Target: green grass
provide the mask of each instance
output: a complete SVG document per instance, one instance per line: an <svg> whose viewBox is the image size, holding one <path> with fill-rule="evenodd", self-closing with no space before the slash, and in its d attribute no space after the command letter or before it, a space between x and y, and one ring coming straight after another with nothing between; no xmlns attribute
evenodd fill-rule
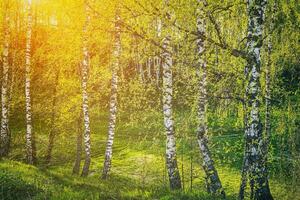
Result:
<svg viewBox="0 0 300 200"><path fill-rule="evenodd" d="M185 189L182 191L173 192L169 191L162 157L144 152L135 152L131 150L117 152L114 158L111 177L106 181L100 180L100 170L102 166L102 158L93 158L91 173L87 178L71 175L72 165L56 166L48 168L40 168L24 164L16 161L4 160L0 162L0 199L83 199L217 199L210 196L205 192L204 175L198 162L194 162L193 179L193 190L190 189L190 169L188 160L184 160L183 177ZM228 199L236 199L240 180L239 171L230 167L219 165L218 167L221 180L222 180ZM299 192L297 189L273 178L270 183L273 194L275 198L280 200L291 199L297 200ZM182 160L179 160L179 165L182 173Z"/></svg>
<svg viewBox="0 0 300 200"><path fill-rule="evenodd" d="M156 184L148 178L146 181L153 184L142 184L138 172L135 176L129 177L124 174L118 175L113 173L109 180L104 181L99 179L99 173L93 174L86 178L79 177L70 175L71 171L67 168L41 169L14 161L5 160L1 162L0 169L0 181L1 185L0 196L1 199L79 199L200 199L214 199L203 192L190 191L182 192L170 192L165 184L159 183Z"/></svg>
<svg viewBox="0 0 300 200"><path fill-rule="evenodd" d="M23 145L25 141L22 135L24 131L19 129L13 130L14 138L10 160L0 160L0 199L16 200L20 199L63 199L88 199L114 199L118 200L127 199L162 199L167 200L180 199L184 200L197 199L214 200L218 199L207 194L205 187L205 179L201 164L202 163L194 136L195 125L190 122L189 116L181 115L176 117L177 148L178 164L184 189L180 191L173 192L169 190L166 170L164 162L165 142L164 130L158 114L148 112L146 116L135 115L136 120L130 120L123 117L122 122L118 121L114 146L111 175L109 179L104 181L100 179L106 140L107 118L105 114L101 118L92 117L92 160L89 177L84 178L72 174L72 168L75 156L76 127L72 127L59 135L56 141L51 165L47 167L43 164L43 158L47 144L47 135L45 131L36 127L38 156L39 160L37 166L30 166L23 163L24 159ZM216 126L210 130L211 140L211 147L219 174L228 199L236 199L240 182L240 171L243 152L243 133L238 128L233 131L230 124L220 128ZM296 161L292 166L287 163L278 163L274 161L270 163L271 169L270 187L275 200L300 200L299 171ZM289 168L294 169L294 174L288 173L279 169Z"/></svg>

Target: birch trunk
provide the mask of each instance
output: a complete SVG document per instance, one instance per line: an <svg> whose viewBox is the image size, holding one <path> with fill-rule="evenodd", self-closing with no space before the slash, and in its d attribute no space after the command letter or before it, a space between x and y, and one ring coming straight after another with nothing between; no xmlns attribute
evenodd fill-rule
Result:
<svg viewBox="0 0 300 200"><path fill-rule="evenodd" d="M56 115L55 111L56 112L57 94L58 81L59 77L59 72L57 72L54 85L53 94L52 106L51 123L51 128L49 136L49 142L47 150L46 160L46 164L50 164L50 163L52 159L52 152L54 144L54 142L56 134L56 126L55 121Z"/></svg>
<svg viewBox="0 0 300 200"><path fill-rule="evenodd" d="M26 109L26 142L27 162L30 164L34 164L36 160L35 143L35 137L33 132L32 131L32 123L31 102L31 91L30 87L31 83L31 48L32 26L32 5L31 0L28 0L28 6L27 10L28 14L27 19L27 27L26 40L25 61L26 59L25 66L25 87Z"/></svg>
<svg viewBox="0 0 300 200"><path fill-rule="evenodd" d="M15 74L16 72L12 69L16 69L17 64L16 57L17 55L16 50L12 52L12 63L10 69L8 73L9 75L9 79L8 83L9 87L8 96L8 116L9 118L11 114L11 110L12 104L11 105L13 94L13 90L15 82ZM8 132L10 136L10 129L8 129ZM16 47L15 47L16 49L18 48ZM10 139L12 138L10 137L9 137Z"/></svg>
<svg viewBox="0 0 300 200"><path fill-rule="evenodd" d="M108 177L111 166L112 152L112 148L114 140L115 128L116 124L117 106L117 99L118 77L118 71L120 67L121 45L121 33L120 20L121 22L120 14L120 10L119 5L117 5L115 19L115 24L114 47L112 69L111 91L110 104L110 115L109 120L108 135L105 154L104 167L103 165L102 179L107 179Z"/></svg>
<svg viewBox="0 0 300 200"><path fill-rule="evenodd" d="M8 84L9 66L8 58L9 54L9 22L10 22L8 10L8 1L5 1L5 5L4 22L4 37L3 58L3 74L2 78L1 99L1 105L2 109L1 122L1 130L0 134L1 134L0 138L1 140L0 153L0 157L8 156L10 144L9 129L9 121L8 110L9 96L8 92L9 88Z"/></svg>
<svg viewBox="0 0 300 200"><path fill-rule="evenodd" d="M177 189L181 189L181 180L179 171L177 163L176 148L176 141L174 127L174 123L172 113L173 84L172 70L173 64L172 53L171 40L171 36L168 32L163 40L162 64L163 72L163 106L164 124L167 138L166 143L166 163L169 179L170 187L172 190ZM169 11L167 15L169 21L171 17ZM169 2L166 0L165 3L169 8Z"/></svg>
<svg viewBox="0 0 300 200"><path fill-rule="evenodd" d="M249 175L251 192L250 197L256 200L272 200L273 198L270 192L268 181L266 174L266 167L264 161L264 157L265 157L263 149L264 142L262 132L262 126L260 117L261 91L260 85L261 65L261 58L260 54L263 38L262 39L265 7L267 2L266 0L255 1L253 0L247 0L249 22L248 23L248 39L247 43L249 58L247 61L250 70L248 84L247 104L248 126L245 132L247 149L250 151L247 153L249 168Z"/></svg>
<svg viewBox="0 0 300 200"><path fill-rule="evenodd" d="M207 120L206 116L207 108L207 81L206 62L204 56L205 50L205 42L203 37L199 37L197 41L198 62L199 68L199 92L198 109L198 113L199 123L197 133L197 137L199 148L203 158L203 168L205 172L206 176L206 181L207 191L212 194L219 195L225 197L225 193L224 191L216 169L208 146L207 131ZM197 23L197 33L204 37L206 33L206 23L204 19L205 15L204 10L203 10L205 6L205 2L201 0L198 0L199 6L198 10Z"/></svg>
<svg viewBox="0 0 300 200"><path fill-rule="evenodd" d="M88 6L89 5L85 5L86 16L85 23L83 27L83 52L82 73L82 96L83 102L82 106L83 110L84 128L84 136L85 154L85 158L84 165L83 167L81 176L87 176L89 172L89 170L91 159L91 152L90 131L90 121L89 117L88 96L87 89L88 75L88 71L90 63L89 60L88 39L88 28L90 21L90 12Z"/></svg>

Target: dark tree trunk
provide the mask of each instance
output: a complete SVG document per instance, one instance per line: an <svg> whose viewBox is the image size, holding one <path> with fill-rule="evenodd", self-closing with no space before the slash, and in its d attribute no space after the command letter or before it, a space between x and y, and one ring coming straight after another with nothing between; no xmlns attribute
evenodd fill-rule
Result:
<svg viewBox="0 0 300 200"><path fill-rule="evenodd" d="M56 112L57 94L58 81L59 77L59 72L57 72L55 79L54 87L53 92L52 108L51 119L51 129L49 135L49 140L46 157L46 163L47 165L50 164L52 157L52 152L54 144L54 141L57 133L56 130L57 129L56 126L55 122Z"/></svg>
<svg viewBox="0 0 300 200"><path fill-rule="evenodd" d="M78 124L77 122L78 126L77 135L76 158L73 169L73 174L77 174L78 175L80 171L80 167L82 154L82 136L83 138L82 131L82 115L81 113L79 118L78 116Z"/></svg>

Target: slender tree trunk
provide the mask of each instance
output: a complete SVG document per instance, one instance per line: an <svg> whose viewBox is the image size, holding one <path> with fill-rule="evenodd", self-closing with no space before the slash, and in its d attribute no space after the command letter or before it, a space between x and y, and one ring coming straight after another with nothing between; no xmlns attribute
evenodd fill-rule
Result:
<svg viewBox="0 0 300 200"><path fill-rule="evenodd" d="M161 61L160 52L158 51L157 50L156 55L154 58L154 68L156 72L156 83L159 88L160 81L161 71L162 62L161 64ZM159 38L161 37L162 23L161 19L159 18L158 17L156 24L157 37Z"/></svg>
<svg viewBox="0 0 300 200"><path fill-rule="evenodd" d="M247 183L247 179L249 167L248 155L249 151L248 147L249 145L245 142L244 149L244 155L242 168L241 175L241 182L240 186L238 199L241 200L243 200ZM246 104L247 94L247 88L244 96L243 107L244 117L243 115L244 121L244 131L246 132L248 129L248 120ZM246 136L249 134L245 134L245 140L246 142ZM248 77L248 74L246 74L246 77ZM245 85L244 83L243 86Z"/></svg>
<svg viewBox="0 0 300 200"><path fill-rule="evenodd" d="M88 96L87 88L88 76L88 71L90 63L89 57L88 42L88 28L90 21L90 12L88 7L89 6L85 4L86 18L85 23L83 29L83 52L82 73L82 96L83 102L82 106L83 110L84 126L84 134L85 154L85 158L84 165L83 167L81 176L87 176L89 172L89 170L91 159L91 152L90 131L90 121L89 117Z"/></svg>
<svg viewBox="0 0 300 200"><path fill-rule="evenodd" d="M143 64L141 62L140 47L138 38L135 34L134 36L135 42L135 57L136 57L135 61L137 74L139 78L139 80L143 83L145 82L145 78L144 73Z"/></svg>
<svg viewBox="0 0 300 200"><path fill-rule="evenodd" d="M179 171L177 163L176 146L176 141L174 127L174 123L172 113L173 84L172 70L173 64L172 52L171 41L171 34L167 33L163 41L163 50L162 55L163 63L162 61L163 75L163 107L164 123L166 134L167 139L166 144L166 163L169 179L170 187L172 190L177 189L181 189L181 180ZM166 0L165 3L169 8L169 2ZM166 16L170 19L171 17L169 12Z"/></svg>
<svg viewBox="0 0 300 200"><path fill-rule="evenodd" d="M270 120L271 116L270 111L271 113L271 98L270 79L271 62L271 58L272 46L271 40L269 37L268 42L268 53L267 57L268 61L267 60L265 75L266 75L265 80L265 94L266 92L265 99L266 112L265 115L265 153L264 151L265 157L265 162L267 162L267 157L269 150L269 146L271 135L271 122Z"/></svg>
<svg viewBox="0 0 300 200"><path fill-rule="evenodd" d="M268 159L269 149L271 137L271 67L272 63L271 59L272 49L272 37L271 32L274 27L274 13L276 10L276 0L273 5L273 11L271 8L271 20L268 30L269 34L270 34L267 41L267 60L265 74L265 110L265 134L264 149L264 153L263 151L264 156L265 172L264 178L267 179L264 181L268 184Z"/></svg>
<svg viewBox="0 0 300 200"><path fill-rule="evenodd" d="M260 117L261 91L260 85L261 63L260 51L262 46L263 38L262 39L265 7L267 2L264 0L257 1L251 0L247 0L249 22L248 23L248 39L247 44L249 57L247 61L250 70L248 84L247 104L248 126L245 132L247 149L249 149L249 153L247 154L249 167L249 175L251 192L250 197L255 200L273 200L269 187L268 180L266 177L266 169L264 161L264 156L263 147L264 143L262 131L262 126Z"/></svg>
<svg viewBox="0 0 300 200"><path fill-rule="evenodd" d="M225 197L225 193L224 191L216 169L208 146L207 131L207 120L206 116L207 108L207 77L205 55L204 56L205 50L205 41L200 37L197 41L198 60L199 68L199 94L198 109L198 113L199 123L197 133L197 137L199 148L203 158L203 168L205 172L206 176L206 181L207 191L212 194L219 195ZM205 5L205 2L201 0L198 0L199 6L198 10L197 23L197 28L198 34L205 36L206 32L206 26L204 9Z"/></svg>
<svg viewBox="0 0 300 200"><path fill-rule="evenodd" d="M10 21L9 14L8 1L5 1L4 24L4 37L3 58L3 74L2 78L1 99L1 105L2 109L1 124L1 130L0 135L1 133L0 140L1 138L0 151L0 157L3 157L8 155L10 146L9 127L8 104L9 104L8 93L9 88L8 84L9 66L8 58L9 54L9 25Z"/></svg>
<svg viewBox="0 0 300 200"><path fill-rule="evenodd" d="M147 58L147 62L146 60L147 64L147 68L148 78L149 82L151 82L152 76L151 72L152 64L152 58L151 57Z"/></svg>
<svg viewBox="0 0 300 200"><path fill-rule="evenodd" d="M76 157L76 158L73 168L73 174L79 174L80 170L81 159L82 151L82 115L81 113L79 118L78 116L78 121L77 140Z"/></svg>
<svg viewBox="0 0 300 200"><path fill-rule="evenodd" d="M10 118L11 114L11 109L12 105L11 101L12 103L13 90L15 79L14 73L12 69L13 68L15 67L14 61L13 60L12 67L10 70L9 76L10 76L9 86L8 103L8 109L7 114L8 112L8 118ZM10 145L11 139L11 132L9 128L8 127L9 143ZM15 52L14 55L14 59L16 55L16 54Z"/></svg>
<svg viewBox="0 0 300 200"><path fill-rule="evenodd" d="M265 94L266 92L265 101L266 110L265 123L265 147L266 163L267 161L267 156L269 152L269 148L271 136L271 86L271 70L272 62L271 57L273 49L272 38L272 31L274 28L274 16L276 11L277 13L277 1L274 1L273 4L272 10L270 7L271 19L268 29L269 37L268 35L267 46L267 60L266 69L265 76L266 74L265 81Z"/></svg>
<svg viewBox="0 0 300 200"><path fill-rule="evenodd" d="M51 123L51 128L49 136L49 140L46 157L46 164L50 164L52 157L52 152L54 144L54 142L56 134L56 126L55 121L56 115L55 111L56 112L57 94L58 81L59 77L59 72L56 72L55 82L54 84L53 95L52 106Z"/></svg>
<svg viewBox="0 0 300 200"><path fill-rule="evenodd" d="M144 83L145 81L145 77L144 72L143 65L141 61L140 51L140 47L138 43L138 40L136 39L136 64L138 75L141 82Z"/></svg>
<svg viewBox="0 0 300 200"><path fill-rule="evenodd" d="M145 76L143 63L140 61L139 62L138 64L140 77L142 83L145 83ZM141 60L140 58L140 54L138 57L139 60Z"/></svg>
<svg viewBox="0 0 300 200"><path fill-rule="evenodd" d="M161 62L161 58L160 60L159 56L155 56L154 59L154 67L156 75L156 82L157 86L159 86L160 76Z"/></svg>
<svg viewBox="0 0 300 200"><path fill-rule="evenodd" d="M133 59L135 70L136 75L139 77L139 65L138 50L138 38L134 33L133 36Z"/></svg>
<svg viewBox="0 0 300 200"><path fill-rule="evenodd" d="M111 166L112 152L112 148L114 140L115 128L116 124L117 106L117 98L118 76L118 71L120 67L121 45L121 40L120 13L119 2L117 3L115 19L114 52L113 58L114 58L112 65L112 73L111 86L110 109L110 115L109 120L108 135L105 154L104 167L103 165L102 179L107 179L108 177Z"/></svg>
<svg viewBox="0 0 300 200"><path fill-rule="evenodd" d="M34 164L36 161L36 153L35 140L35 136L33 132L32 131L32 123L31 102L31 91L30 87L31 83L31 77L30 79L31 73L31 48L32 26L32 5L31 0L28 0L28 6L27 10L28 14L27 19L27 25L26 42L25 61L26 59L25 68L25 87L26 109L26 142L27 162L30 164Z"/></svg>

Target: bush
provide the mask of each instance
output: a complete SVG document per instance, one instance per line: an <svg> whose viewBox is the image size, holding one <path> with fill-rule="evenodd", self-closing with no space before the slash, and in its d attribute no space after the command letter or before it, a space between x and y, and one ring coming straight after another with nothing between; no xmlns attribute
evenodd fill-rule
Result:
<svg viewBox="0 0 300 200"><path fill-rule="evenodd" d="M1 170L0 175L0 199L11 200L21 200L31 199L35 196L41 192L42 191L32 184L28 183L27 183L17 176Z"/></svg>

